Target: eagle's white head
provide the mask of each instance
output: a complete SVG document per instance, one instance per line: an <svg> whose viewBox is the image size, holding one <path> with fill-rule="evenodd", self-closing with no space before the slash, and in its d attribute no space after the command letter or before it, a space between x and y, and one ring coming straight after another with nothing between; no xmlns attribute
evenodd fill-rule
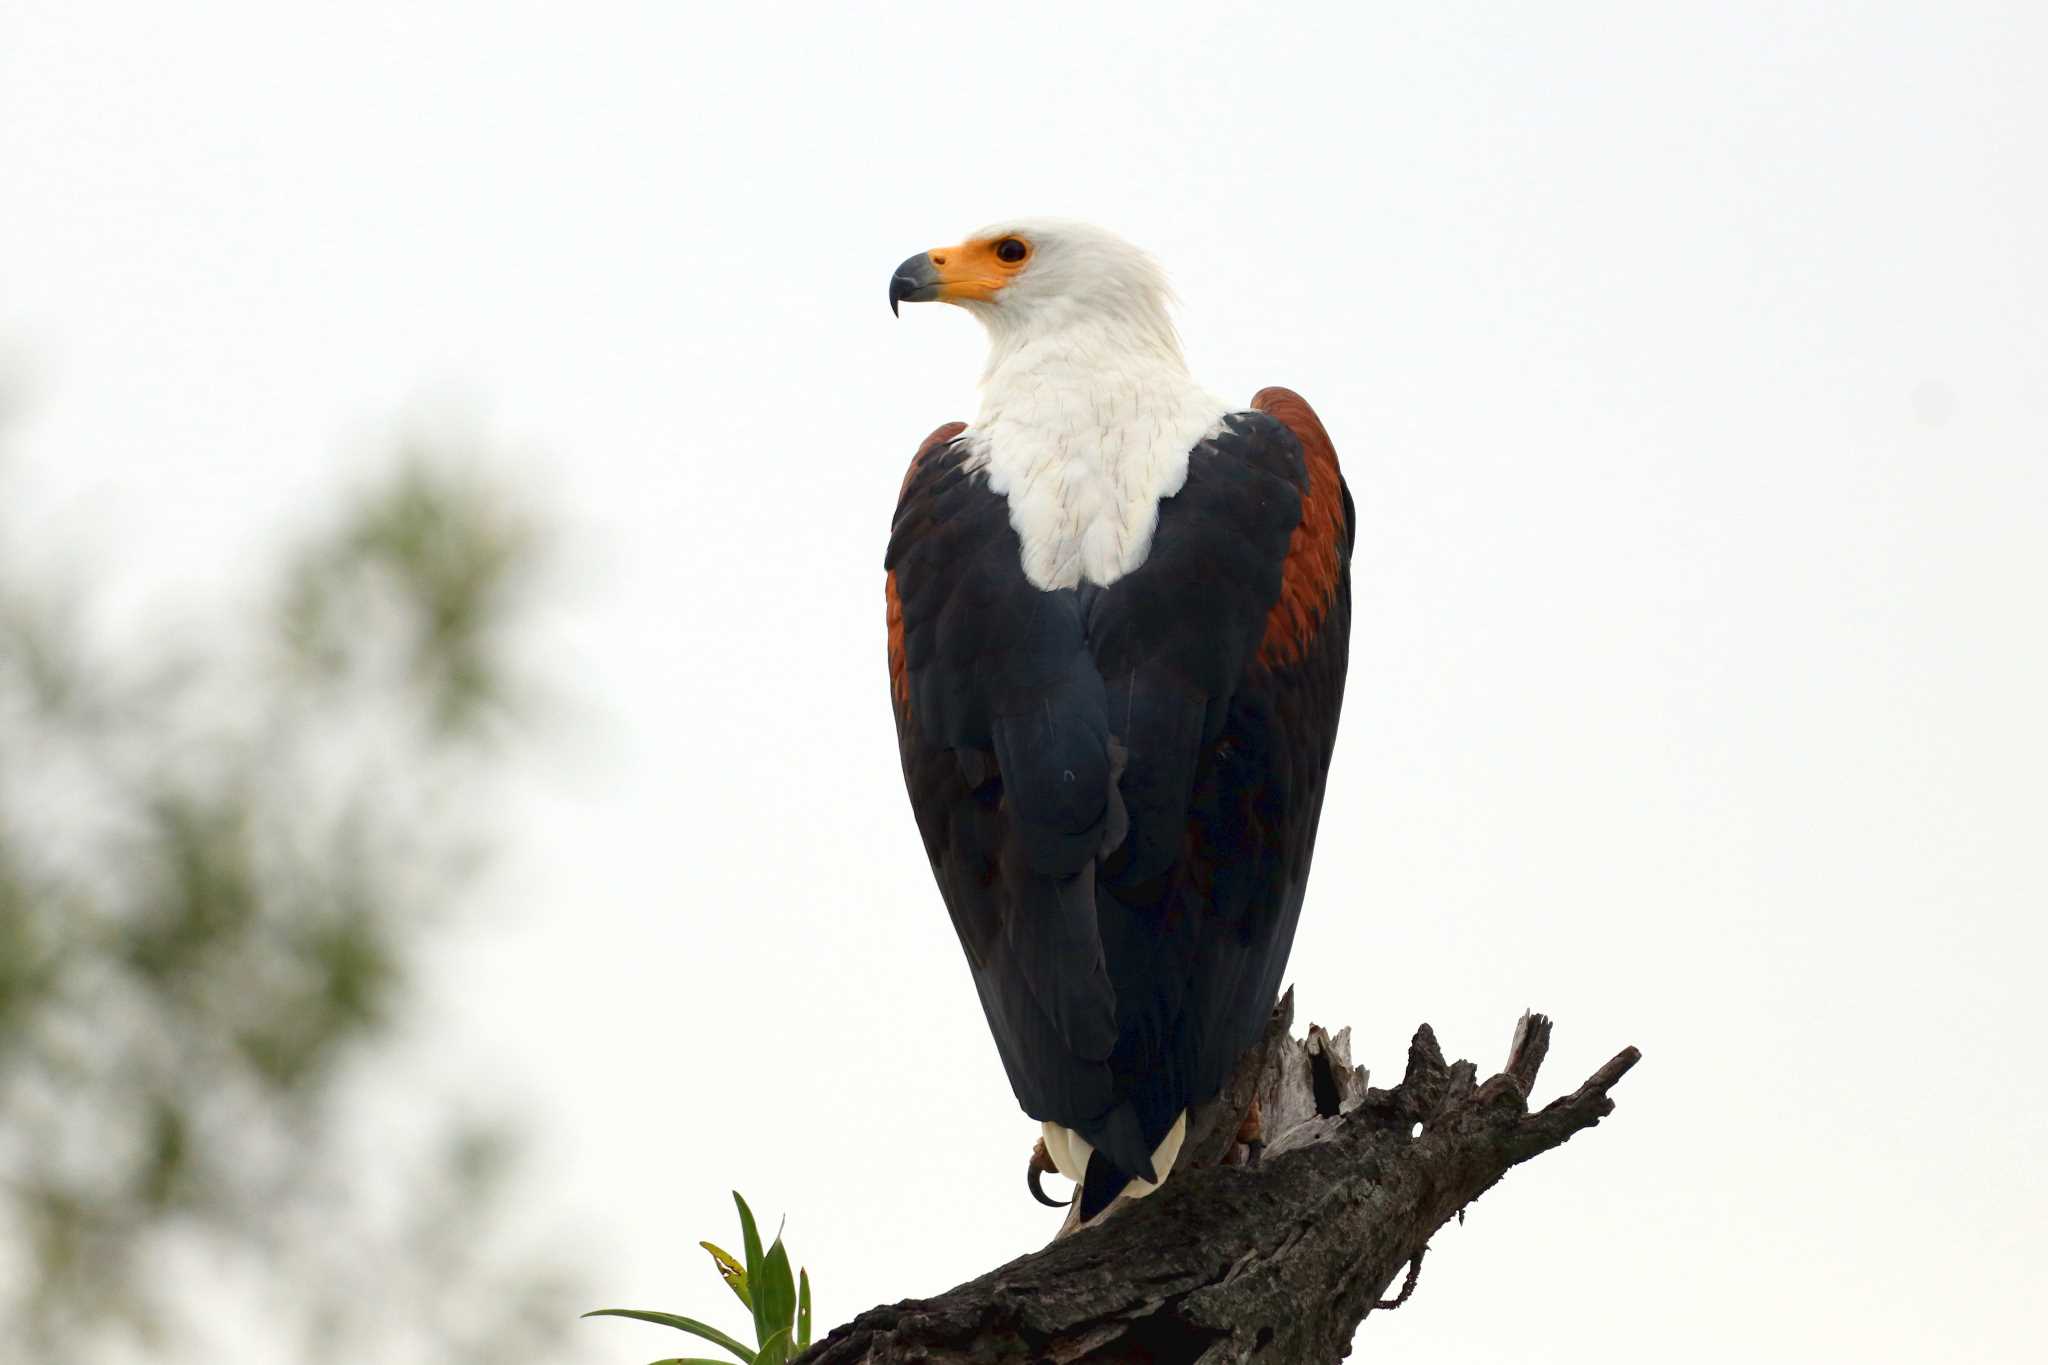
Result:
<svg viewBox="0 0 2048 1365"><path fill-rule="evenodd" d="M1009 502L1027 577L1041 588L1064 588L1085 581L1108 585L1144 561L1157 520L1159 500L1178 491L1185 479L1191 448L1216 430L1230 408L1190 377L1169 312L1172 297L1164 273L1148 254L1104 229L1069 220L1006 221L971 234L965 242L916 254L899 265L890 280L889 303L941 301L964 307L983 323L991 340L979 414L964 438L974 447L974 464Z"/></svg>
<svg viewBox="0 0 2048 1365"><path fill-rule="evenodd" d="M1107 230L1083 222L1058 219L1018 219L982 228L957 245L937 248L909 257L895 271L889 288L892 311L902 302L943 301L961 306L982 322L991 337L991 374L1009 356L1038 340L1084 334L1097 342L1182 367L1179 341L1169 312L1173 299L1164 271L1149 254Z"/></svg>

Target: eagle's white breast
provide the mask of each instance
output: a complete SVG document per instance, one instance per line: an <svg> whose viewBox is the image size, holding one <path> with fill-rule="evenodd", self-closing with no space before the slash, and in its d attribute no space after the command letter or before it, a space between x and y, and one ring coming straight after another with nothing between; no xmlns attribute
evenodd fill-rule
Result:
<svg viewBox="0 0 2048 1365"><path fill-rule="evenodd" d="M1091 347L1089 336L1068 333L1021 347L987 376L979 418L967 433L973 468L985 470L991 490L1006 498L1028 580L1043 591L1074 587L1085 581L1107 586L1144 563L1157 524L1160 500L1178 492L1185 481L1191 450L1218 429L1231 407L1193 382L1176 356L1155 356L1108 344Z"/></svg>

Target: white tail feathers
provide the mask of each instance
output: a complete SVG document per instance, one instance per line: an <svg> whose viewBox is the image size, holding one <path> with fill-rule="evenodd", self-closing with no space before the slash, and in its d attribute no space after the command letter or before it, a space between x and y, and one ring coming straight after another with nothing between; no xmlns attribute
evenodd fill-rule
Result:
<svg viewBox="0 0 2048 1365"><path fill-rule="evenodd" d="M1083 1182L1088 1161L1093 1149L1078 1133L1061 1125L1048 1121L1042 1123L1043 1136L1047 1152L1061 1175L1078 1184Z"/></svg>
<svg viewBox="0 0 2048 1365"><path fill-rule="evenodd" d="M1080 1134L1061 1125L1049 1121L1042 1124L1046 1150L1059 1172L1077 1185L1085 1182L1087 1166L1094 1149ZM1137 1198L1153 1193L1172 1171L1186 1135L1187 1113L1183 1110L1152 1154L1152 1166L1157 1179L1153 1181L1133 1180L1123 1192L1126 1197Z"/></svg>

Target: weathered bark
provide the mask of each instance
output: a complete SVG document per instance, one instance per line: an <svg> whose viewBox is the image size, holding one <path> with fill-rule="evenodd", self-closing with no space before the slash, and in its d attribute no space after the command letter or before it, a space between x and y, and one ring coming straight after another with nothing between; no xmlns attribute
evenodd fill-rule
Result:
<svg viewBox="0 0 2048 1365"><path fill-rule="evenodd" d="M1291 993L1278 1006L1266 1038L1250 1051L1222 1097L1193 1116L1181 1167L1157 1194L1116 1207L1099 1222L934 1298L874 1308L833 1332L802 1358L802 1365L907 1362L1324 1362L1342 1359L1362 1318L1386 1301L1388 1287L1420 1258L1434 1232L1518 1164L1551 1149L1613 1111L1608 1091L1639 1058L1628 1047L1570 1094L1531 1114L1526 1101L1548 1045L1550 1023L1540 1014L1522 1017L1503 1072L1479 1084L1471 1062L1446 1063L1428 1024L1414 1034L1402 1083L1373 1090L1348 1058L1348 1031L1293 1039ZM1254 1093L1260 1097L1269 1146L1256 1166L1212 1164L1232 1153L1238 1122Z"/></svg>

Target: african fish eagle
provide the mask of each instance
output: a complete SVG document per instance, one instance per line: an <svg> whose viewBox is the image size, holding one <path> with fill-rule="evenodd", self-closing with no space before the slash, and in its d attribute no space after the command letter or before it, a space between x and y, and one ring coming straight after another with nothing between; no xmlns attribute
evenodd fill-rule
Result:
<svg viewBox="0 0 2048 1365"><path fill-rule="evenodd" d="M1191 1107L1217 1094L1273 1007L1303 901L1346 675L1354 511L1331 441L1309 404L1288 389L1265 388L1243 409L1200 387L1183 362L1164 274L1148 255L1105 230L1071 221L1013 221L904 260L890 279L889 304L935 300L961 305L985 325L990 344L977 421L942 425L919 446L902 485L886 554L888 666L904 776L917 824L1013 1090L1091 1219L1120 1193L1147 1194L1173 1170Z"/></svg>

